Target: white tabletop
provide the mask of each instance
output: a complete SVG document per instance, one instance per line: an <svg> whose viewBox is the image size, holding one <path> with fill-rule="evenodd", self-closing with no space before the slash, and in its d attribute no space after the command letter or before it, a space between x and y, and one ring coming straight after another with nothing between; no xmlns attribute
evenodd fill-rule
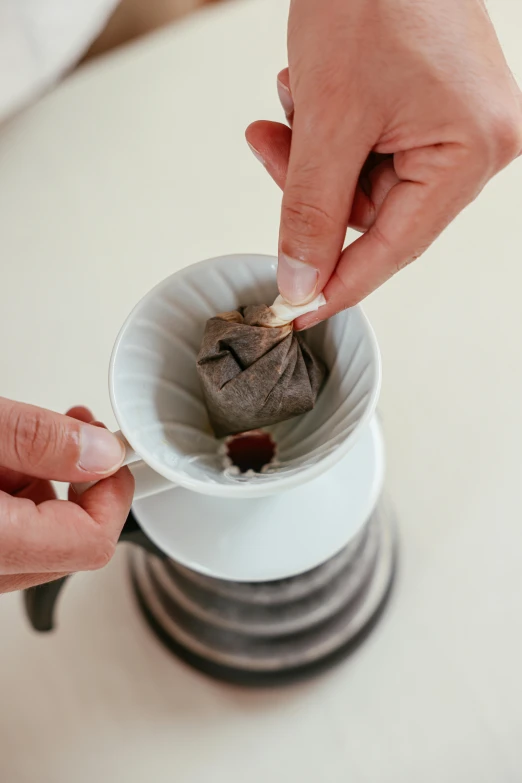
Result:
<svg viewBox="0 0 522 783"><path fill-rule="evenodd" d="M129 589L123 551L105 571L72 578L61 602L57 634L40 637L29 630L18 595L0 598L0 779L6 783L66 783L167 781L232 783L278 781L341 783L519 783L522 778L522 521L522 359L520 353L522 268L521 163L499 176L424 257L371 298L366 308L380 339L384 364L382 404L389 459L389 485L401 525L401 570L391 606L377 629L355 656L327 676L289 689L259 693L235 689L209 681L176 661L153 638L141 620ZM254 118L279 116L273 78L285 61L285 4L278 0L247 0L222 6L85 68L0 132L0 393L60 409L82 401L113 425L106 387L108 356L117 330L132 304L155 283L180 266L207 257L236 251L275 252L280 196L243 143L243 128ZM522 76L520 0L492 0L491 8L512 67Z"/></svg>

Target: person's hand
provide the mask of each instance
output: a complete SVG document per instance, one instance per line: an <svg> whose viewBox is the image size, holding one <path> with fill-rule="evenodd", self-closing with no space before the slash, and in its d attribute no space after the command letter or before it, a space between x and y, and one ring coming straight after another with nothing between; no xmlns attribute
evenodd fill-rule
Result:
<svg viewBox="0 0 522 783"><path fill-rule="evenodd" d="M72 572L100 568L111 558L131 505L135 482L128 468L118 469L123 462L124 452L121 442L106 430L93 424L93 415L85 408L73 408L66 417L46 410L0 398L0 593L25 588L49 581ZM69 490L69 501L57 500L50 480L69 482L87 482L96 480L105 478L80 496Z"/></svg>
<svg viewBox="0 0 522 783"><path fill-rule="evenodd" d="M280 187L284 189L280 230L278 282L282 295L293 304L308 302L324 288L327 306L298 320L297 328L304 328L360 301L397 271L422 254L454 217L476 197L488 180L522 151L522 108L520 92L510 72L482 0L292 0L288 32L289 69L278 76L278 90L290 126L260 121L247 128L247 141ZM343 251L347 225L365 232Z"/></svg>

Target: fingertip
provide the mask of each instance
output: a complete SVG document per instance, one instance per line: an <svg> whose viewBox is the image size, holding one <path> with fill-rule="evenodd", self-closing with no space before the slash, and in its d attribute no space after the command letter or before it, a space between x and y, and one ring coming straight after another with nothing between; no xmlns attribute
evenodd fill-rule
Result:
<svg viewBox="0 0 522 783"><path fill-rule="evenodd" d="M113 475L85 488L86 489L70 486L68 496L70 501L81 507L97 521L105 520L113 513L120 516L122 512L128 513L132 502L135 486L134 476L127 466L121 468Z"/></svg>
<svg viewBox="0 0 522 783"><path fill-rule="evenodd" d="M73 418L79 421L86 423L92 423L94 419L94 415L88 407L84 406L74 406L68 410L66 414L69 418Z"/></svg>
<svg viewBox="0 0 522 783"><path fill-rule="evenodd" d="M265 120L260 120L249 125L245 132L245 137L248 143L256 149L262 152L265 149L269 151L274 150L286 153L289 157L292 132L288 126L277 122Z"/></svg>
<svg viewBox="0 0 522 783"><path fill-rule="evenodd" d="M328 318L330 317L330 315L322 313L325 308L321 308L321 316L318 312L311 313L301 316L294 321L294 330L297 332L305 331L318 325Z"/></svg>
<svg viewBox="0 0 522 783"><path fill-rule="evenodd" d="M247 141L249 147L251 151L254 156L262 165L266 167L266 163L265 160L261 154L251 143Z"/></svg>
<svg viewBox="0 0 522 783"><path fill-rule="evenodd" d="M246 134L246 139L254 155L263 165L276 184L282 189L285 183L288 169L291 143L291 130L285 125L278 123L266 121L259 121L248 127Z"/></svg>
<svg viewBox="0 0 522 783"><path fill-rule="evenodd" d="M290 68L286 67L279 72L277 76L277 82L282 84L290 90L290 84L289 69Z"/></svg>
<svg viewBox="0 0 522 783"><path fill-rule="evenodd" d="M262 129L269 122L264 120L256 120L248 125L245 131L245 136L248 142L250 141L252 134L256 134L258 130Z"/></svg>
<svg viewBox="0 0 522 783"><path fill-rule="evenodd" d="M252 123L245 129L245 139L250 149L258 153L260 148L265 144L266 130L267 121L260 120Z"/></svg>
<svg viewBox="0 0 522 783"><path fill-rule="evenodd" d="M323 292L327 303L317 310L299 317L294 323L294 329L298 332L304 331L314 327L342 311L359 303L363 297L358 295L357 291L347 292L342 283L337 276L337 272L334 272Z"/></svg>

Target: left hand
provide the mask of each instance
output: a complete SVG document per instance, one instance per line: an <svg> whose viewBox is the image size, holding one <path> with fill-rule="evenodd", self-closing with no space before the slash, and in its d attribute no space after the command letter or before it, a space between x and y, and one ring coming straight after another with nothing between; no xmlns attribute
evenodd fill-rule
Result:
<svg viewBox="0 0 522 783"><path fill-rule="evenodd" d="M128 468L118 468L124 457L123 446L112 436L99 438L100 431L89 411L82 407L72 408L65 417L40 408L0 398L0 593L23 589L54 580L75 571L96 569L105 565L113 554L132 502L134 480ZM80 496L70 489L69 501L57 500L51 480L74 482L91 481L104 478Z"/></svg>

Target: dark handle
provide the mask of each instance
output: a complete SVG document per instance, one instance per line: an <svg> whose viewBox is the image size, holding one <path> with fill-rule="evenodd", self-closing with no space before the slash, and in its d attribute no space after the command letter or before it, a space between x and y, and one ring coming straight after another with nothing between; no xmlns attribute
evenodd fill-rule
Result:
<svg viewBox="0 0 522 783"><path fill-rule="evenodd" d="M33 629L39 632L49 632L55 628L55 610L58 597L69 576L51 582L24 590L24 601L26 613ZM140 527L131 510L120 535L119 542L132 543L165 560L166 555L152 543Z"/></svg>

